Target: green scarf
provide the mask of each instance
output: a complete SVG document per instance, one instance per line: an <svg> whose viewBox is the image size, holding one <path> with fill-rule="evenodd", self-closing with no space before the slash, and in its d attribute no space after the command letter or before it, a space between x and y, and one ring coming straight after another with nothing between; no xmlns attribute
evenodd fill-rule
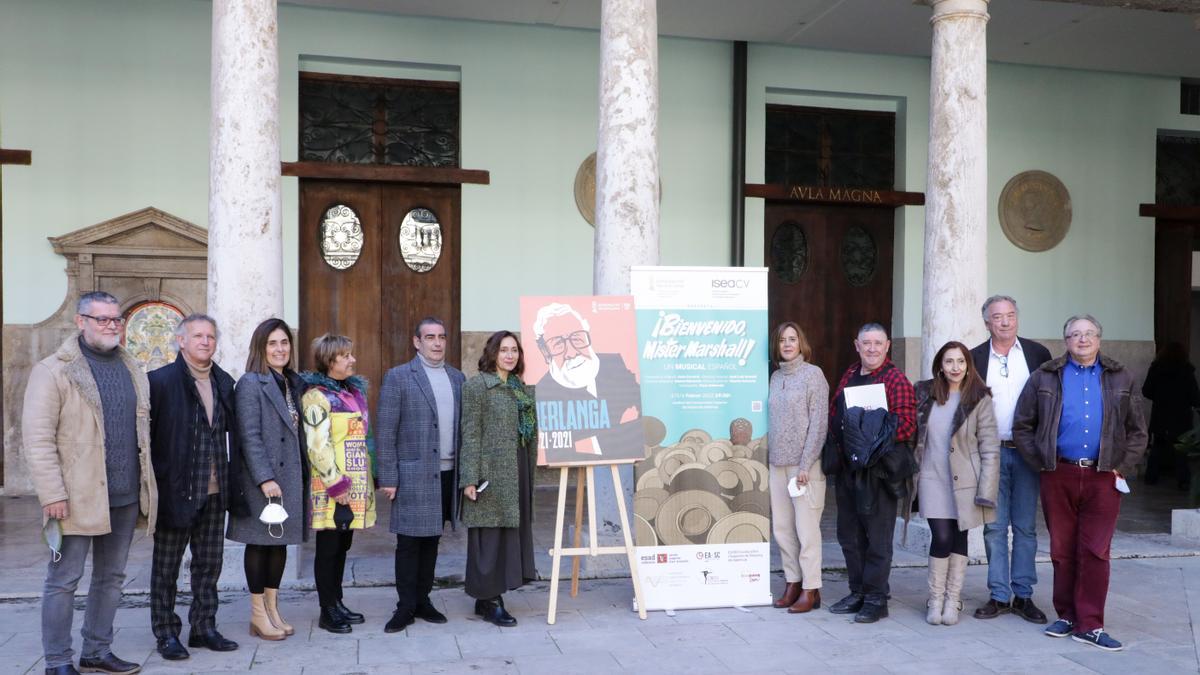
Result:
<svg viewBox="0 0 1200 675"><path fill-rule="evenodd" d="M504 384L511 389L516 398L518 405L518 426L521 448L532 448L535 442L536 430L535 402L526 389L519 377L510 373L508 377L504 380Z"/></svg>

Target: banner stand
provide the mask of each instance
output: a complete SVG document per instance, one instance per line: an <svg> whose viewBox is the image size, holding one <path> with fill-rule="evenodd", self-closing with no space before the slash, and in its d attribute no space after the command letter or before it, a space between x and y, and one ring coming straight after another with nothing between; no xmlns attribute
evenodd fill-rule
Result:
<svg viewBox="0 0 1200 675"><path fill-rule="evenodd" d="M556 516L555 546L549 552L553 560L547 623L553 625L556 619L560 566L563 555L573 556L571 597L577 596L580 557L585 555L593 557L601 555L625 554L628 560L636 605L640 620L646 620L645 604L642 598L641 583L637 568L637 559L625 503L621 498L616 499L625 546L598 546L596 510L594 492L595 478L594 471L597 465L589 465L585 467L578 467L576 493L576 524L573 547L563 549L563 533L570 466L561 466ZM582 502L581 495L586 493L589 546L581 546ZM623 492L618 463L607 464L611 472L615 494L621 496Z"/></svg>

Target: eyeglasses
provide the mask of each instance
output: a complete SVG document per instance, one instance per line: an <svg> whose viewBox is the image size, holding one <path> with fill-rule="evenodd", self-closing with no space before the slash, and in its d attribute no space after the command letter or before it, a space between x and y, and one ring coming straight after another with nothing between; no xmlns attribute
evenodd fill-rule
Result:
<svg viewBox="0 0 1200 675"><path fill-rule="evenodd" d="M543 339L543 344L551 356L557 356L565 353L568 343L573 348L577 350L581 350L589 347L591 343L589 330L578 330L562 336L558 336L547 339Z"/></svg>
<svg viewBox="0 0 1200 675"><path fill-rule="evenodd" d="M98 317L86 314L79 315L93 320L101 327L115 326L120 327L125 325L126 321L125 317Z"/></svg>
<svg viewBox="0 0 1200 675"><path fill-rule="evenodd" d="M1087 331L1074 331L1066 335L1067 339L1075 341L1085 337L1089 339L1095 339L1101 336L1096 330L1089 330Z"/></svg>
<svg viewBox="0 0 1200 675"><path fill-rule="evenodd" d="M997 355L1000 361L1000 372L1001 376L1006 378L1009 376L1008 359L1008 355L1002 356Z"/></svg>

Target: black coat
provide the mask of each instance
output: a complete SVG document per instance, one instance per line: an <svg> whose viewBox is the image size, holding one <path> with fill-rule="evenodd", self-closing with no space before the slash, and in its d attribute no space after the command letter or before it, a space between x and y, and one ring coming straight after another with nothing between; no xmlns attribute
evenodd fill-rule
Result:
<svg viewBox="0 0 1200 675"><path fill-rule="evenodd" d="M192 498L190 485L194 442L198 430L194 428L197 418L192 412L197 405L202 405L195 382L181 353L175 361L149 373L151 415L150 432L151 458L159 492L158 509L158 524L164 528L191 528L205 500ZM231 446L236 446L236 433L224 433L235 429L234 383L231 377L214 362L210 374L214 390L214 405L221 405L224 428L219 431L222 438L227 438ZM236 508L237 496L230 494L227 480L221 487L227 509ZM229 447L230 456L237 456L236 447Z"/></svg>
<svg viewBox="0 0 1200 675"><path fill-rule="evenodd" d="M1022 337L1016 338L1020 344L1030 375L1034 373L1039 366L1052 359L1048 349L1040 344ZM976 369L982 379L986 384L990 359L990 339L971 349L971 355Z"/></svg>

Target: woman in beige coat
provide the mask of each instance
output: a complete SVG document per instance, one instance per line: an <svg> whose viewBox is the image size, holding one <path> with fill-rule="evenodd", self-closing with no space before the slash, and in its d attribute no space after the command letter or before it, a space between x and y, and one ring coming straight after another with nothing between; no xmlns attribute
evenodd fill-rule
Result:
<svg viewBox="0 0 1200 675"><path fill-rule="evenodd" d="M960 599L967 562L967 531L994 520L999 478L999 439L989 390L975 369L968 349L959 342L951 341L942 346L935 356L931 379L916 384L918 427L916 458L921 470L916 476L918 508L930 526L928 624L956 624L962 605Z"/></svg>

